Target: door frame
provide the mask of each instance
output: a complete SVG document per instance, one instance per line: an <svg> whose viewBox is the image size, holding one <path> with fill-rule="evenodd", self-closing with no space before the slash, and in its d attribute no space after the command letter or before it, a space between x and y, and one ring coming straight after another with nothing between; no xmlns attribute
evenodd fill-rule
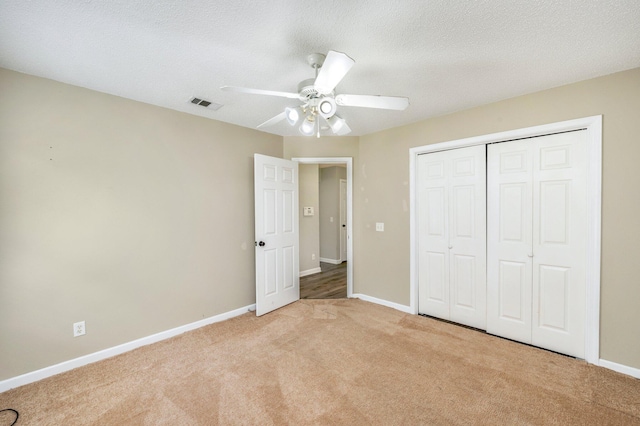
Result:
<svg viewBox="0 0 640 426"><path fill-rule="evenodd" d="M339 207L339 217L341 222L343 212L345 216L345 220L348 224L348 220L346 220L346 203L347 193L346 195L347 179L339 179L339 192L340 196ZM346 244L348 239L345 234L344 244L343 246L342 231L343 227L340 224L340 233L339 237L340 245L340 258L342 262L348 260L343 255L346 251ZM345 186L345 202L343 205L342 198L342 187L343 181ZM345 228L345 232L347 232Z"/></svg>
<svg viewBox="0 0 640 426"><path fill-rule="evenodd" d="M410 148L410 312L418 314L418 260L417 215L417 156L421 154L464 147L542 136L555 133L584 129L587 133L587 229L586 280L585 355L585 361L599 366L600 324L600 282L601 260L601 218L602 196L602 115L588 117L519 129Z"/></svg>
<svg viewBox="0 0 640 426"><path fill-rule="evenodd" d="M346 164L347 198L347 298L353 297L353 269L354 265L353 258L353 204L352 200L353 190L353 178L352 174L353 160L351 157L298 157L290 159L301 164L334 164L339 165Z"/></svg>

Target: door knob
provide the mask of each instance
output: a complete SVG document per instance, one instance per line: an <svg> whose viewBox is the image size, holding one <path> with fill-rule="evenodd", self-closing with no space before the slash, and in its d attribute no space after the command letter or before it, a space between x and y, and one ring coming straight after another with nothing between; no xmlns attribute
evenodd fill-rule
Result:
<svg viewBox="0 0 640 426"><path fill-rule="evenodd" d="M263 247L267 244L263 241L261 241L257 244L261 247Z"/></svg>

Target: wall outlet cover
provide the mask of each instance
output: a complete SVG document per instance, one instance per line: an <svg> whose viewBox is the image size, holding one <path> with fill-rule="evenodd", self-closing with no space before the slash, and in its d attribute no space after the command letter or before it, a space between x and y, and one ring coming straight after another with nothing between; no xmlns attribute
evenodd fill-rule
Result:
<svg viewBox="0 0 640 426"><path fill-rule="evenodd" d="M73 336L76 337L81 336L86 334L85 320L80 322L77 322L73 324Z"/></svg>

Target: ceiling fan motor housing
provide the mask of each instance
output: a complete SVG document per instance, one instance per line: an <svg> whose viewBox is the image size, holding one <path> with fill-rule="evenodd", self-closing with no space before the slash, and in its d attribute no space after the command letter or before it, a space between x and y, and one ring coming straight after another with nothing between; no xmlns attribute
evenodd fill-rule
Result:
<svg viewBox="0 0 640 426"><path fill-rule="evenodd" d="M314 98L318 98L318 93L314 86L315 79L313 78L304 80L298 84L298 90L299 96L301 101L307 101Z"/></svg>
<svg viewBox="0 0 640 426"><path fill-rule="evenodd" d="M323 117L328 118L332 117L336 111L336 101L333 99L334 91L327 95L323 95L319 94L314 85L315 79L306 79L299 83L298 88L299 97L301 101L305 102L307 106L314 110Z"/></svg>

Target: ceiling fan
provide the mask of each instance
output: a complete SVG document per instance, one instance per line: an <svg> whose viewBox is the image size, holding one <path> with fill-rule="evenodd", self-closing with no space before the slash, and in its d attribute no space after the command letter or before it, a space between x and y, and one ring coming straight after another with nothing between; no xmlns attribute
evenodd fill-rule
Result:
<svg viewBox="0 0 640 426"><path fill-rule="evenodd" d="M310 136L315 134L320 138L321 121L325 122L335 135L344 135L352 132L345 120L338 116L336 112L338 106L355 107L362 107L395 110L405 110L409 104L409 99L405 97L396 97L372 95L335 94L334 89L344 77L354 64L354 60L345 54L337 51L329 51L326 56L316 52L307 56L307 62L315 71L316 77L304 80L298 84L298 93L247 88L234 86L222 86L221 90L298 99L302 104L294 107L286 107L284 111L256 127L260 128L273 125L285 119L292 126L299 125L299 131L304 135Z"/></svg>

